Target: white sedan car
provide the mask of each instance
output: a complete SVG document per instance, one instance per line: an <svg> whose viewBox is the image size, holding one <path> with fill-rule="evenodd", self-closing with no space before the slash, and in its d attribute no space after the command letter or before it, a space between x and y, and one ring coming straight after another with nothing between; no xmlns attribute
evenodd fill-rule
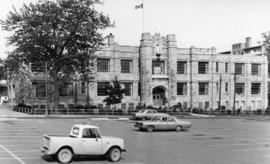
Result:
<svg viewBox="0 0 270 164"><path fill-rule="evenodd" d="M191 122L185 121L180 120L172 116L155 116L157 117L153 117L150 121L139 121L135 123L135 127L139 129L140 130L146 130L147 132L151 132L155 130L171 130L180 131L190 129L192 125Z"/></svg>
<svg viewBox="0 0 270 164"><path fill-rule="evenodd" d="M157 116L169 116L168 114L164 113L160 113L156 110L152 109L142 109L132 115L132 119L149 120L154 117Z"/></svg>

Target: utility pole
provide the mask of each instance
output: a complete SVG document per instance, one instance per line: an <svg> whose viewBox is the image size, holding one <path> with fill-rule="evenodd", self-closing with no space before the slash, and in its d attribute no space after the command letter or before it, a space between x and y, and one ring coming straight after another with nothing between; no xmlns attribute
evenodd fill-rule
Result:
<svg viewBox="0 0 270 164"><path fill-rule="evenodd" d="M48 82L47 78L49 77L47 77L48 75L47 62L45 62L45 88L46 100L45 113L45 117L49 116L48 115L48 87L47 89Z"/></svg>
<svg viewBox="0 0 270 164"><path fill-rule="evenodd" d="M220 73L220 77L219 88L219 102L218 107L219 113L221 111L222 113L221 108L221 96L222 82L222 77Z"/></svg>
<svg viewBox="0 0 270 164"><path fill-rule="evenodd" d="M193 96L192 89L193 91L192 86L193 81L191 80L193 80L192 77L192 70L193 72L192 67L192 55L193 51L192 53L193 49L193 45L190 49L190 104L191 112L192 114L193 100Z"/></svg>
<svg viewBox="0 0 270 164"><path fill-rule="evenodd" d="M234 74L234 93L233 106L233 110L232 114L234 115L235 111L235 107L236 93L236 71Z"/></svg>

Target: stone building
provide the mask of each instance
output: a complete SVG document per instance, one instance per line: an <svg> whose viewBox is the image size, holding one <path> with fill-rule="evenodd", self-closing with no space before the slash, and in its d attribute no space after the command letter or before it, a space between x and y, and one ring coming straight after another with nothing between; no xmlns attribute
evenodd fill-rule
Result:
<svg viewBox="0 0 270 164"><path fill-rule="evenodd" d="M262 55L250 55L246 56L230 53L217 53L215 48L197 48L193 47L187 48L181 48L177 47L175 35L170 34L165 37L157 33L153 35L143 32L139 46L132 46L120 45L115 42L113 35L109 35L107 45L97 52L97 75L94 81L90 85L90 98L92 103L98 106L105 106L104 100L106 96L106 83L111 81L117 78L122 83L125 88L125 95L121 105L124 108L133 108L140 103L141 104L156 106L170 106L181 103L182 106L187 107L199 108L207 110L217 108L220 100L220 105L224 106L228 109L232 109L234 104L236 108L248 109L253 110L267 108L267 74L268 70L267 57ZM68 104L74 103L74 95L76 95L76 101L80 104L85 104L86 90L85 82L77 83L67 83L59 89L63 92L60 96L60 100ZM25 94L25 99L37 103L44 103L44 96L45 88L44 77L28 83L29 84L33 94ZM39 101L36 101L38 96Z"/></svg>

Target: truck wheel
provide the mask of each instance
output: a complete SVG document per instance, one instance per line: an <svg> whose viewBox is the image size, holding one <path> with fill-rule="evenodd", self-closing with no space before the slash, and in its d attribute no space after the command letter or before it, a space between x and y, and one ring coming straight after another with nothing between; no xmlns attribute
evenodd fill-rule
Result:
<svg viewBox="0 0 270 164"><path fill-rule="evenodd" d="M115 147L111 148L108 154L108 160L113 161L111 162L116 162L120 160L121 156L121 152L119 148Z"/></svg>
<svg viewBox="0 0 270 164"><path fill-rule="evenodd" d="M72 151L68 148L63 148L59 150L57 154L57 158L58 162L63 163L70 163L72 161L73 155Z"/></svg>
<svg viewBox="0 0 270 164"><path fill-rule="evenodd" d="M148 126L146 129L147 132L153 132L154 128L153 126Z"/></svg>

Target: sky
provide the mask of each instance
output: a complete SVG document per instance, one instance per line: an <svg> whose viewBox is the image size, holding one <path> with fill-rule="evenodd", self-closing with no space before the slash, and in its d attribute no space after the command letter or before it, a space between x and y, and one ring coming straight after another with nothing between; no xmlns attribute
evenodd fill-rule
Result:
<svg viewBox="0 0 270 164"><path fill-rule="evenodd" d="M118 44L123 45L139 46L140 42L141 32L148 32L152 34L158 31L163 36L170 34L175 34L178 48L188 48L192 46L200 48L205 48L216 47L218 52L230 50L233 43L244 42L246 37L251 37L253 45L262 40L261 34L270 30L270 1L268 0L181 0L143 0L144 9L135 9L135 6L141 4L142 0L104 0L104 5L100 7L102 11L110 17L115 23L115 27L107 29L103 32L105 36L111 33L115 35L115 40ZM39 0L4 0L0 2L0 20L5 20L8 12L12 10L12 5L18 10L22 5L24 1L27 5L30 2L36 2ZM7 56L5 52L12 48L6 46L6 38L9 34L0 28L0 58L4 58Z"/></svg>

